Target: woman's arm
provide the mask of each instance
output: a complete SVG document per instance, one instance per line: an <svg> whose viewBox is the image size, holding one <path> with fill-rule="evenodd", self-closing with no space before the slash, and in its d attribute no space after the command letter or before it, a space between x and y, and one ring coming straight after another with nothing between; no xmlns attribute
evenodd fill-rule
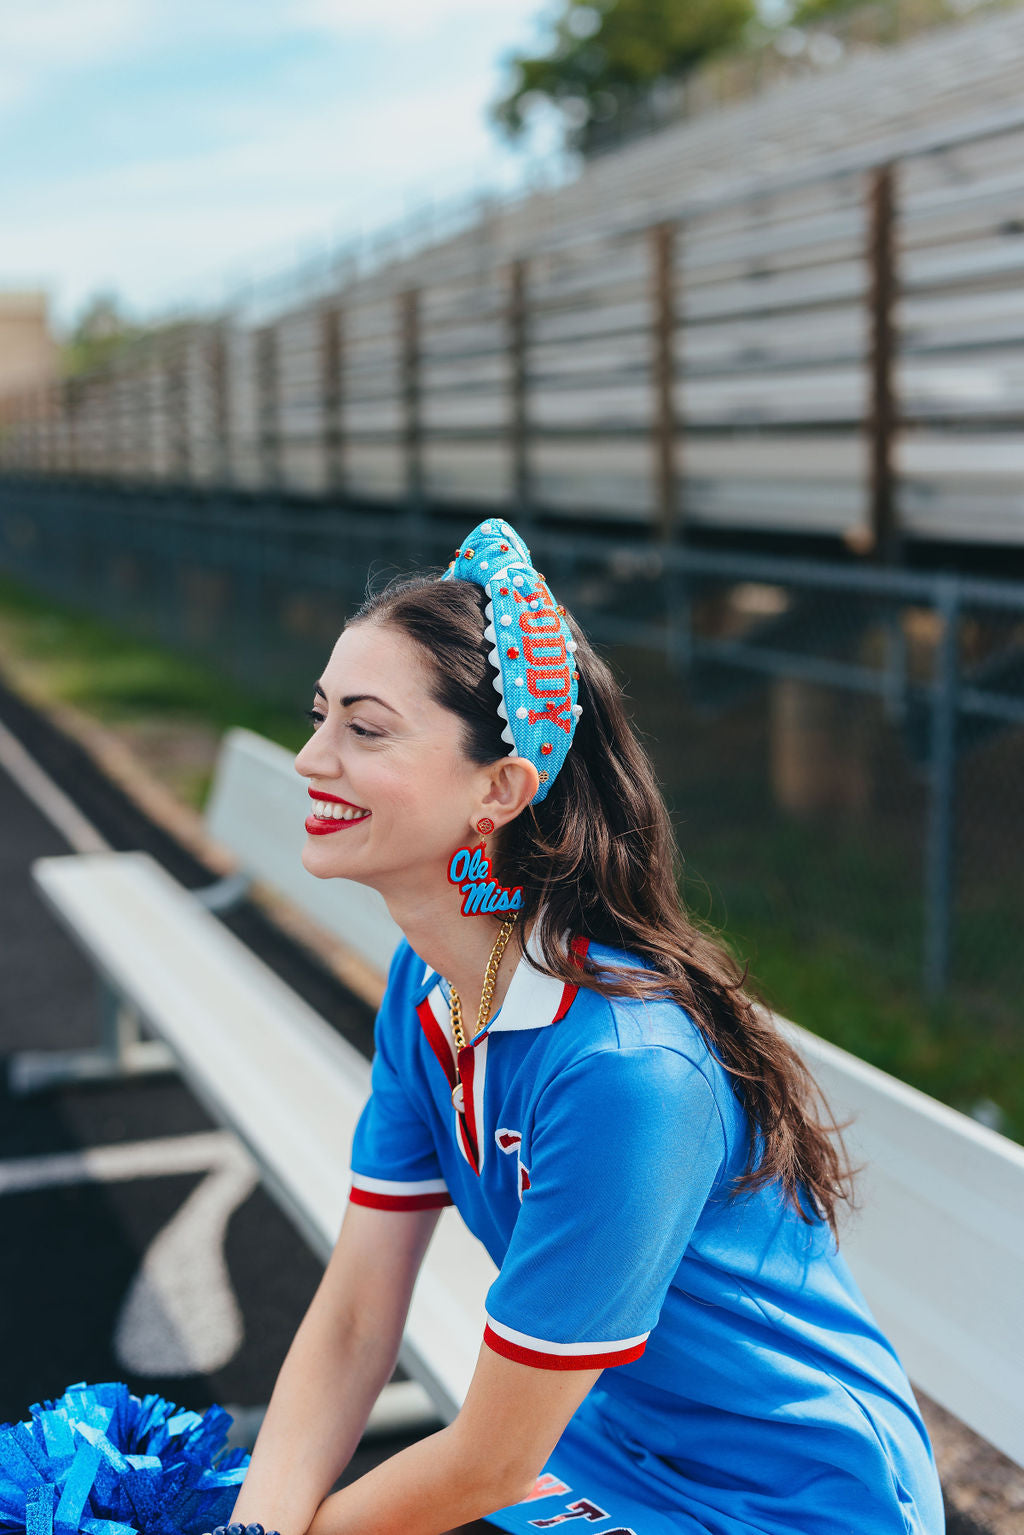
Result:
<svg viewBox="0 0 1024 1535"><path fill-rule="evenodd" d="M349 1204L327 1269L283 1361L231 1518L242 1523L257 1521L286 1535L304 1535L319 1506L357 1448L374 1403L393 1372L417 1272L440 1213L439 1209L393 1212Z"/></svg>
<svg viewBox="0 0 1024 1535"><path fill-rule="evenodd" d="M461 1410L453 1423L394 1455L357 1480L327 1497L318 1509L308 1535L438 1535L527 1497L569 1420L601 1373L600 1369L545 1369L508 1360L483 1343L474 1375Z"/></svg>

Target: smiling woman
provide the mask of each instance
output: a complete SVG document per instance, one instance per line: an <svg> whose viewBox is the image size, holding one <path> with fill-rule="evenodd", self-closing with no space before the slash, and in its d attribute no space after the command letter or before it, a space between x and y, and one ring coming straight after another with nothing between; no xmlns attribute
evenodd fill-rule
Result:
<svg viewBox="0 0 1024 1535"><path fill-rule="evenodd" d="M313 799L301 861L316 878L350 878L380 892L402 932L376 1025L371 1092L352 1139L350 1201L331 1261L282 1368L233 1517L274 1523L283 1535L438 1535L477 1520L520 1535L579 1517L603 1535L783 1535L840 1530L850 1535L941 1535L944 1515L932 1452L910 1383L838 1251L838 1213L851 1185L830 1114L800 1058L777 1032L731 953L680 904L674 834L648 759L628 722L615 678L549 589L512 526L494 519L475 528L443 574L399 580L364 601L338 638L317 688L312 735L294 761ZM395 1361L415 1277L441 1208L453 1204L500 1270L489 1290L476 1374L455 1421L331 1494Z"/></svg>

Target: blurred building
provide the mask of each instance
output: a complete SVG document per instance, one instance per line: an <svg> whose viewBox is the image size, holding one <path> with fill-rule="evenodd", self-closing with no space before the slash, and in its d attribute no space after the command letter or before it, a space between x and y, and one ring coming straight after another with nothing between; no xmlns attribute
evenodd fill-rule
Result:
<svg viewBox="0 0 1024 1535"><path fill-rule="evenodd" d="M58 360L57 346L50 330L47 294L40 291L0 292L0 396L33 389L54 380L57 376Z"/></svg>

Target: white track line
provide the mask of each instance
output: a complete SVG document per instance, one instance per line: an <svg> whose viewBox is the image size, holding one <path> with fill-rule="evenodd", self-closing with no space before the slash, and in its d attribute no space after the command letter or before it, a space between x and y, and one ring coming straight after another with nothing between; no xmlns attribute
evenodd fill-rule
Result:
<svg viewBox="0 0 1024 1535"><path fill-rule="evenodd" d="M112 851L109 843L40 766L5 725L0 721L0 765L6 770L13 781L49 820L77 853L86 853Z"/></svg>
<svg viewBox="0 0 1024 1535"><path fill-rule="evenodd" d="M76 1151L0 1160L0 1195L92 1181L107 1182L209 1170L224 1165L253 1166L249 1154L231 1131L221 1130L86 1148Z"/></svg>

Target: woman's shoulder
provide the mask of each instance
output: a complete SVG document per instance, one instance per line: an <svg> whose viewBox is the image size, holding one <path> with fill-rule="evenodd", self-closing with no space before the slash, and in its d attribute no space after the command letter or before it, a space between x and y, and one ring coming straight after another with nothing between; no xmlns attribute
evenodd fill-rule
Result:
<svg viewBox="0 0 1024 1535"><path fill-rule="evenodd" d="M601 973L617 970L656 970L652 961L638 953L591 940L587 947L588 968L596 972L597 992L587 988L590 1004L583 1010L601 1018L603 1025L592 1036L603 1035L603 1048L632 1049L647 1047L669 1049L684 1057L703 1074L719 1083L722 1071L692 1013L675 998L667 988L644 997L613 995L600 988Z"/></svg>

